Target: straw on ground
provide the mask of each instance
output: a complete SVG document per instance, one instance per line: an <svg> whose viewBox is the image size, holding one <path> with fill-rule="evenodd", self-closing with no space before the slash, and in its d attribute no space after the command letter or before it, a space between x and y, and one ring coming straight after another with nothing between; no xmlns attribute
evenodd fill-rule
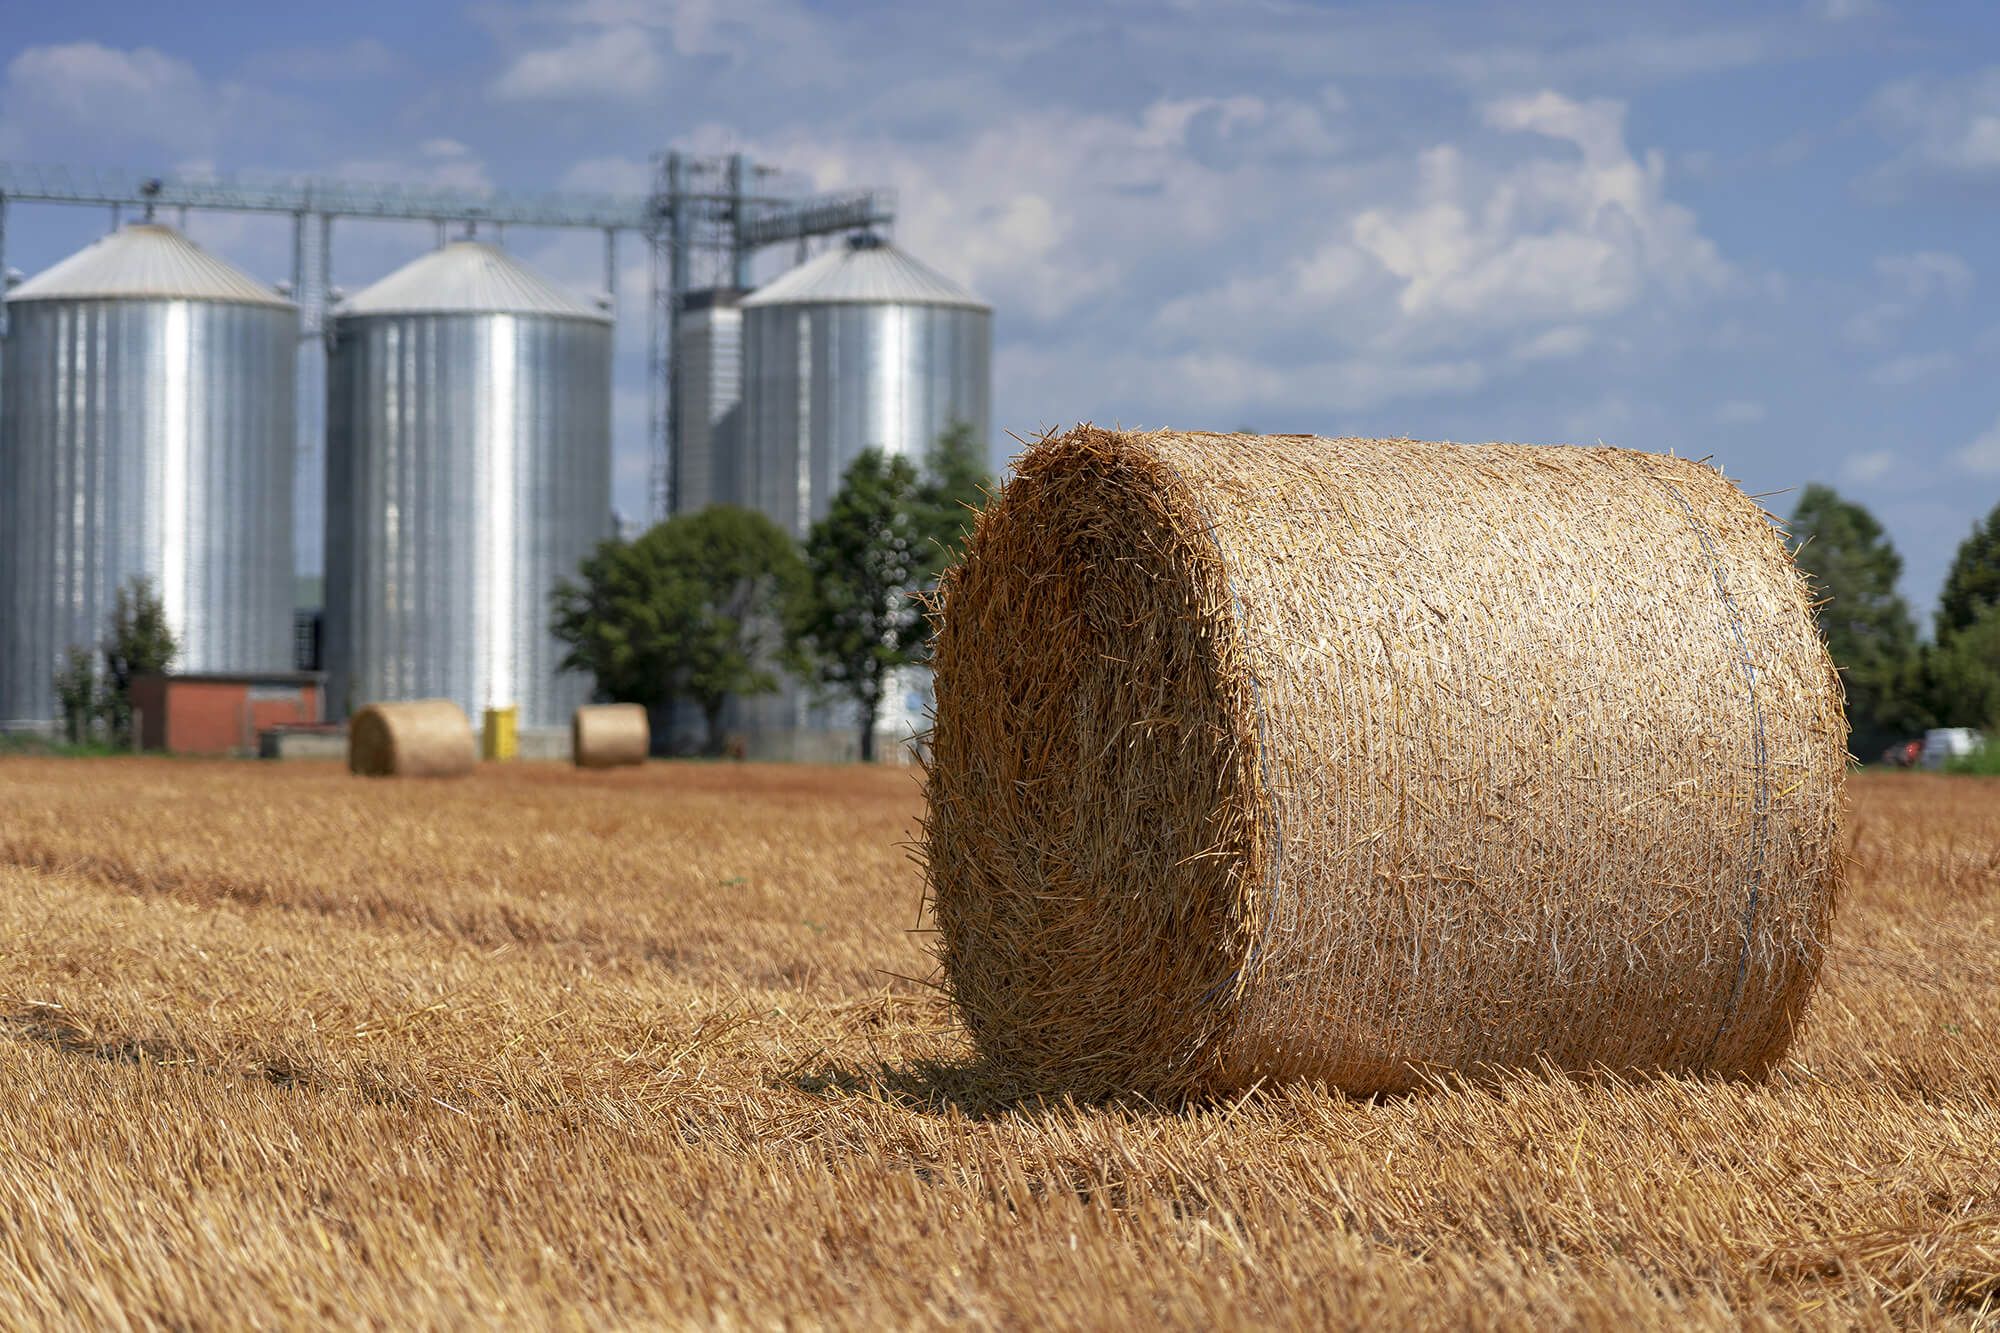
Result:
<svg viewBox="0 0 2000 1333"><path fill-rule="evenodd" d="M336 766L3 760L0 781L0 1326L631 1324L1286 1326L1369 1323L1664 1326L1969 1324L2000 1309L2000 889L2000 785L1916 775L1856 780L1851 889L1806 1035L1767 1083L1519 1079L1367 1103L1300 1086L1171 1114L1136 1103L1083 1109L998 1104L940 995L924 986L918 878L903 849L920 807L915 783L897 773L702 765L584 773L558 765L492 766L452 784L361 783Z"/></svg>

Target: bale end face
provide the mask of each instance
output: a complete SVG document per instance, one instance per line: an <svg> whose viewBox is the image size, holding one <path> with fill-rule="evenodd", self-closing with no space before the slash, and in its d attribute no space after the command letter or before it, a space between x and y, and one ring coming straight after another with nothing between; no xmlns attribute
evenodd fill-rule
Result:
<svg viewBox="0 0 2000 1333"><path fill-rule="evenodd" d="M938 690L923 844L948 986L984 1055L1031 1087L1093 1096L1130 1089L1171 1096L1215 1081L1220 1036L1228 1030L1258 920L1257 869L1268 854L1257 805L1249 683L1227 623L1227 583L1205 540L1171 499L1171 476L1159 459L1084 435L1058 453L1029 453L941 591L942 626L933 661Z"/></svg>
<svg viewBox="0 0 2000 1333"><path fill-rule="evenodd" d="M349 768L354 775L392 777L455 777L473 772L478 760L477 743L467 717L454 701L432 700L370 704L355 713L349 724Z"/></svg>
<svg viewBox="0 0 2000 1333"><path fill-rule="evenodd" d="M1839 690L1800 578L1764 514L1717 472L1679 460L1621 450L1079 431L1030 448L942 588L923 854L946 984L984 1056L1018 1081L1047 1092L1220 1093L1266 1079L1318 1079L1358 1095L1412 1087L1429 1072L1532 1065L1758 1073L1785 1052L1816 974L1838 887L1837 825L1845 763Z"/></svg>

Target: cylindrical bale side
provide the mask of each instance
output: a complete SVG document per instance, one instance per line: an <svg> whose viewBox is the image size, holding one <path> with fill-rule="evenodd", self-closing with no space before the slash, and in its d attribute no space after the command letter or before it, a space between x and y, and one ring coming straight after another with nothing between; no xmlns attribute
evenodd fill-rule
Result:
<svg viewBox="0 0 2000 1333"><path fill-rule="evenodd" d="M1428 1073L1526 1066L1756 1074L1781 1057L1792 1039L1824 952L1841 873L1836 844L1846 762L1840 685L1816 630L1808 592L1769 517L1717 471L1682 459L1613 449L1077 430L1031 447L943 586L924 849L946 983L985 1057L1029 1086L1084 1095L1221 1093L1263 1080L1316 1079L1358 1095L1411 1088Z"/></svg>
<svg viewBox="0 0 2000 1333"><path fill-rule="evenodd" d="M586 705L575 710L572 721L572 745L574 762L577 767L597 769L644 764L650 749L650 727L646 708L637 704Z"/></svg>
<svg viewBox="0 0 2000 1333"><path fill-rule="evenodd" d="M349 766L352 773L365 776L425 777L453 777L471 773L477 764L477 746L471 725L462 709L452 700L424 700L371 704L359 710L349 723Z"/></svg>

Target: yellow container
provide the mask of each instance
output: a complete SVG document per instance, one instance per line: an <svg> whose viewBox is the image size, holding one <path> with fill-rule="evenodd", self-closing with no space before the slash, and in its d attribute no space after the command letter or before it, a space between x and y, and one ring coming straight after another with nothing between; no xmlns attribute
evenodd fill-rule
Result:
<svg viewBox="0 0 2000 1333"><path fill-rule="evenodd" d="M482 759L508 762L518 757L518 707L510 705L505 707L490 707L484 710L481 747Z"/></svg>

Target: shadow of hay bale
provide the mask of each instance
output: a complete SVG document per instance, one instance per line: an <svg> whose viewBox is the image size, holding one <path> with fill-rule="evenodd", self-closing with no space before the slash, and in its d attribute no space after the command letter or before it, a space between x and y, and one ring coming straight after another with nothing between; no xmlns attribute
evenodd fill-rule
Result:
<svg viewBox="0 0 2000 1333"><path fill-rule="evenodd" d="M853 1063L831 1062L787 1075L782 1082L811 1095L830 1099L857 1098L918 1114L992 1123L1107 1112L1136 1120L1183 1120L1259 1106L1281 1107L1294 1099L1322 1099L1357 1109L1390 1107L1437 1098L1473 1098L1505 1103L1523 1098L1538 1101L1567 1096L1620 1097L1650 1089L1666 1092L1756 1087L1800 1077L1796 1071L1747 1072L1617 1068L1605 1065L1569 1069L1544 1058L1521 1065L1486 1064L1468 1069L1437 1067L1421 1071L1408 1088L1357 1095L1319 1079L1268 1082L1228 1093L1198 1092L1160 1099L1133 1092L1083 1096L1039 1090L999 1065L975 1057L966 1060Z"/></svg>
<svg viewBox="0 0 2000 1333"><path fill-rule="evenodd" d="M1135 1094L1111 1094L1085 1100L1065 1095L1053 1097L1035 1090L998 1067L978 1060L960 1062L919 1060L902 1063L845 1064L831 1063L787 1076L785 1081L799 1090L822 1098L857 1097L922 1114L959 1117L976 1121L995 1121L1083 1110L1120 1110L1143 1115L1171 1116L1179 1114L1195 1101L1175 1105L1154 1101Z"/></svg>

